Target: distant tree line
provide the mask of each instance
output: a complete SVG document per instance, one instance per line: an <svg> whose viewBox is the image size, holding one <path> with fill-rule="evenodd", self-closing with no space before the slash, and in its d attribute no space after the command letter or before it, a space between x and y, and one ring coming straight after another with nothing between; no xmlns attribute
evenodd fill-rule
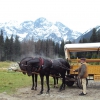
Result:
<svg viewBox="0 0 100 100"><path fill-rule="evenodd" d="M70 41L66 42L65 44L63 40L62 39L61 43L56 43L52 40L50 39L46 40L42 40L34 41L34 38L32 37L28 40L26 40L20 41L18 36L16 36L18 35L14 36L13 35L9 38L7 35L6 38L4 38L3 32L1 29L0 34L0 61L7 61L5 60L14 61L18 61L23 58L27 56L33 56L31 57L38 56L42 56L51 58L55 58L60 57L65 58L64 49L64 45L67 43L73 43ZM75 54L71 53L71 58L78 58L76 57L80 58L82 57L91 58L99 58L100 55L97 49L97 52L78 52ZM93 32L90 38L86 39L86 38L81 39L79 42L80 43L89 43L100 42L100 32L97 32L95 28L94 27ZM99 47L98 49L100 49Z"/></svg>
<svg viewBox="0 0 100 100"><path fill-rule="evenodd" d="M12 61L16 59L20 56L21 52L20 51L20 44L17 34L14 40L13 35L10 37L10 40L7 35L5 40L4 38L3 33L3 32L1 29L0 38L0 61L3 61L8 60Z"/></svg>
<svg viewBox="0 0 100 100"><path fill-rule="evenodd" d="M25 39L22 41L20 41L18 36L17 35L15 36L11 35L10 39L7 35L5 39L3 33L3 32L1 29L0 34L0 61L7 61L5 60L14 61L18 61L23 58L27 56L33 56L31 57L38 56L42 56L51 58L62 57L64 58L65 57L64 50L64 41L62 40L61 44L57 43L56 43L50 39L46 40L39 40L36 42L33 37L28 40L25 40Z"/></svg>

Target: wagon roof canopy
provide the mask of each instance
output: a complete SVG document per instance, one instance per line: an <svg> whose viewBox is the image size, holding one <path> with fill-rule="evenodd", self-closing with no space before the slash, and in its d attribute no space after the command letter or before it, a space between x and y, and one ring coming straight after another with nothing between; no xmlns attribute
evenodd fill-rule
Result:
<svg viewBox="0 0 100 100"><path fill-rule="evenodd" d="M69 52L76 52L89 51L98 51L100 48L100 42L96 42L98 43L79 43L75 44L77 43L73 44L65 44L64 49L68 51Z"/></svg>

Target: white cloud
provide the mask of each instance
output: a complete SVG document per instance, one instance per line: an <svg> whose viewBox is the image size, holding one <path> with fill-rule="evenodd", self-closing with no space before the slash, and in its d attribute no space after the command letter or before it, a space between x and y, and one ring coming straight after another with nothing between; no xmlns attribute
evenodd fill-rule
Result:
<svg viewBox="0 0 100 100"><path fill-rule="evenodd" d="M96 25L100 25L100 20L99 22L100 16L100 11L99 13L100 7L100 5L99 0L1 0L0 3L0 22L3 22L11 20L15 20L21 22L25 20L33 20L33 21L40 17L44 17L48 19L48 20L53 22L58 21L62 22L63 24L76 31L84 32L85 31L92 27L95 27Z"/></svg>

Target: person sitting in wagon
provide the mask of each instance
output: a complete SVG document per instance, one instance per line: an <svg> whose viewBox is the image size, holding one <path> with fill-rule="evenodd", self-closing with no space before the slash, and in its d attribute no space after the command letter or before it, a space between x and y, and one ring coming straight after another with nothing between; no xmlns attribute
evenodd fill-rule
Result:
<svg viewBox="0 0 100 100"><path fill-rule="evenodd" d="M83 88L82 93L78 94L82 96L87 94L86 91L86 79L88 76L88 71L86 63L86 59L85 58L81 58L80 61L81 65L78 69L74 70L74 72L78 72L78 78L82 79L82 84Z"/></svg>

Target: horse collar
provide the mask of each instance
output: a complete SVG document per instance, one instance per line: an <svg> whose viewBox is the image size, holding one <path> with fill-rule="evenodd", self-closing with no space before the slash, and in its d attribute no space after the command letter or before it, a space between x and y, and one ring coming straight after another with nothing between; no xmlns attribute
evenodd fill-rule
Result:
<svg viewBox="0 0 100 100"><path fill-rule="evenodd" d="M40 57L39 60L40 61L39 64L40 66L44 65L44 61L43 58Z"/></svg>

